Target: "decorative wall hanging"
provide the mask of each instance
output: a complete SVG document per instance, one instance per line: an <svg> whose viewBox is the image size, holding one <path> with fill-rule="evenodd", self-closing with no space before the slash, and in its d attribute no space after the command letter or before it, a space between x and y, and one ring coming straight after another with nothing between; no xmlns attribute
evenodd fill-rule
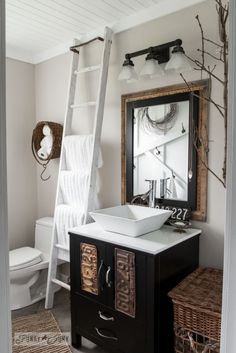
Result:
<svg viewBox="0 0 236 353"><path fill-rule="evenodd" d="M93 245L85 243L81 243L80 246L81 271L81 286L82 290L95 295L98 295L98 291L97 260L97 249L95 245Z"/></svg>
<svg viewBox="0 0 236 353"><path fill-rule="evenodd" d="M135 254L131 252L115 248L115 309L125 314L134 318L135 317L136 301L135 276Z"/></svg>
<svg viewBox="0 0 236 353"><path fill-rule="evenodd" d="M32 146L32 152L36 160L43 168L43 170L40 176L43 181L49 180L50 176L44 179L43 175L47 167L47 166L51 159L59 158L60 157L63 127L62 125L54 122L44 121L40 121L36 126L34 130L33 129L31 148Z"/></svg>
<svg viewBox="0 0 236 353"><path fill-rule="evenodd" d="M152 133L161 134L165 133L168 131L174 126L176 120L176 116L178 105L177 103L172 103L168 105L168 110L164 115L163 117L159 118L155 117L150 114L150 107L140 108L138 113L142 126L143 130L148 134L154 134Z"/></svg>

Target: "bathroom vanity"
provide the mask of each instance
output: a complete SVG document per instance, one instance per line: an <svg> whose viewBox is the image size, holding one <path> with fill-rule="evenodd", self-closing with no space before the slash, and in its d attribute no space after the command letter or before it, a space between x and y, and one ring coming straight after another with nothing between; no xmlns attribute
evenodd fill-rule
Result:
<svg viewBox="0 0 236 353"><path fill-rule="evenodd" d="M186 276L198 267L200 230L192 229L187 229L185 233L180 234L173 231L173 227L165 226L157 231L135 238L104 231L96 222L75 228L70 233L71 295L72 335L72 345L77 349L81 344L81 335L105 349L110 353L174 353L172 306L167 294L172 288Z"/></svg>

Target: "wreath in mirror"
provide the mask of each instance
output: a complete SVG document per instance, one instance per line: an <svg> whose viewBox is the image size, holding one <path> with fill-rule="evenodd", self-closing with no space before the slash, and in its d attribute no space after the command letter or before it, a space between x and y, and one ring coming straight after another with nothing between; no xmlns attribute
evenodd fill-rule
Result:
<svg viewBox="0 0 236 353"><path fill-rule="evenodd" d="M48 163L53 159L60 157L63 127L62 125L54 122L44 121L40 121L36 126L33 131L32 136L32 140L31 144L32 150L33 155L36 160L43 168L43 170L40 176L43 181L49 180L50 176L44 178L44 174L46 170Z"/></svg>
<svg viewBox="0 0 236 353"><path fill-rule="evenodd" d="M138 111L138 120L139 118L141 124L141 128L148 134L163 134L169 131L173 127L175 123L177 118L178 104L176 103L165 104L165 114L161 117L156 114L152 108L153 107L148 107L140 108Z"/></svg>

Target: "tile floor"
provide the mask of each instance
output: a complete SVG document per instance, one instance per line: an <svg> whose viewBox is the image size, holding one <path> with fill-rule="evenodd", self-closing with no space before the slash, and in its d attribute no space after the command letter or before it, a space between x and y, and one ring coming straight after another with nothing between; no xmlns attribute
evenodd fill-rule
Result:
<svg viewBox="0 0 236 353"><path fill-rule="evenodd" d="M70 332L70 325L71 327L70 318L70 302L69 295L68 291L62 289L55 294L54 308L51 310L59 325L62 332ZM12 318L16 318L21 316L30 315L38 312L39 311L44 310L44 300L25 308L13 311L12 312ZM71 348L73 353L107 353L102 349L86 339L82 338L82 347L78 350Z"/></svg>

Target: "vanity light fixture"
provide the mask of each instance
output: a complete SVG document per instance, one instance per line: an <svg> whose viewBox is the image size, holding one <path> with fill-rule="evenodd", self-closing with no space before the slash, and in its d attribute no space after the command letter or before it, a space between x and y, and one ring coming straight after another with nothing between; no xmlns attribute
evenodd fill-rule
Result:
<svg viewBox="0 0 236 353"><path fill-rule="evenodd" d="M156 56L154 51L153 51L149 54L148 54L145 60L145 64L140 72L140 77L145 78L152 78L165 75L164 74L164 71L160 65L159 65L157 56Z"/></svg>
<svg viewBox="0 0 236 353"><path fill-rule="evenodd" d="M138 75L135 70L134 68L134 64L132 60L128 57L127 58L123 64L122 69L118 77L118 80L125 80L129 82L136 81L138 80Z"/></svg>
<svg viewBox="0 0 236 353"><path fill-rule="evenodd" d="M165 69L166 70L173 70L176 72L181 73L192 70L192 66L190 60L185 56L185 52L182 46L180 45L176 45L178 46L175 46L172 52L172 55L170 59L167 63Z"/></svg>
<svg viewBox="0 0 236 353"><path fill-rule="evenodd" d="M145 78L152 78L164 75L164 71L160 64L167 63L164 70L173 70L177 72L184 72L193 69L188 59L185 55L181 39L177 39L174 41L168 42L157 46L151 47L134 52L126 54L122 69L117 80L131 82L138 80L138 75L135 70L133 61L131 60L132 58L147 54L145 61L145 64L140 72L139 76ZM172 56L170 58L170 48L174 47L172 52Z"/></svg>

